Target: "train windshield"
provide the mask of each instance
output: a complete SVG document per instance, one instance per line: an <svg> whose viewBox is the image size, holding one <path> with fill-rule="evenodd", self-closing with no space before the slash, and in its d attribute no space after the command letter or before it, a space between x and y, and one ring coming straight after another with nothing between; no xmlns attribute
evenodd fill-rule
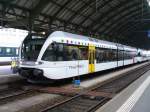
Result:
<svg viewBox="0 0 150 112"><path fill-rule="evenodd" d="M36 35L30 35L30 38L29 36L28 38L29 34L24 41L22 45L21 54L21 59L25 61L36 61L40 52L41 49L46 39L44 39L40 36Z"/></svg>

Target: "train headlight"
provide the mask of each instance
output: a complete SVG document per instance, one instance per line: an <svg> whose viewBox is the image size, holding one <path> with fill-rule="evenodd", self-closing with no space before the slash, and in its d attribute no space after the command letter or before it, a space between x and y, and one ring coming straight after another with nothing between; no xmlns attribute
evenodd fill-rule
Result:
<svg viewBox="0 0 150 112"><path fill-rule="evenodd" d="M38 65L39 63L40 62L35 62L35 65Z"/></svg>
<svg viewBox="0 0 150 112"><path fill-rule="evenodd" d="M35 62L35 65L40 65L44 63L42 62L38 61L40 62Z"/></svg>
<svg viewBox="0 0 150 112"><path fill-rule="evenodd" d="M19 61L19 64L22 64L22 61Z"/></svg>

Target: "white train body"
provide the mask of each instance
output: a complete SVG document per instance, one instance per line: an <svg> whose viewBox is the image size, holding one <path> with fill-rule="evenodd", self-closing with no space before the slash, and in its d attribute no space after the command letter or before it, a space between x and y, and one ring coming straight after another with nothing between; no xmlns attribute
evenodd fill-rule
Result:
<svg viewBox="0 0 150 112"><path fill-rule="evenodd" d="M28 33L27 31L17 29L9 28L0 28L0 65L11 64L9 63L13 60L12 59L16 58L14 59L18 58L19 54L19 48L22 42Z"/></svg>
<svg viewBox="0 0 150 112"><path fill-rule="evenodd" d="M47 38L45 42L38 44L42 47L38 49L39 51L38 53L34 53L34 50L31 50L30 55L32 52L32 56L28 56L27 55L25 59L25 55L29 53L25 52L24 53L24 49L29 49L28 47L24 47L24 42L20 51L20 55L19 74L24 77L31 80L41 80L50 79L55 80L69 78L91 73L105 70L120 67L126 65L133 64L138 62L145 61L145 59L140 55L142 54L138 54L138 50L135 48L114 43L100 40L84 36L68 33L60 31L55 31ZM38 54L35 59L33 60L29 58L33 56ZM35 43L36 44L39 42Z"/></svg>

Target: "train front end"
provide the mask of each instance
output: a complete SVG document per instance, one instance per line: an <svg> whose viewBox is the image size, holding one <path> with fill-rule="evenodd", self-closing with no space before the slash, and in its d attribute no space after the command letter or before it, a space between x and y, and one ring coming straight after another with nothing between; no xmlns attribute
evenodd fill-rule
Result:
<svg viewBox="0 0 150 112"><path fill-rule="evenodd" d="M37 60L39 59L38 58L41 50L44 44L46 39L41 35L33 34L29 34L25 39L22 44L19 55L19 60L20 58L19 65L19 75L20 75L25 78L31 81L35 81L34 80L38 81L47 80L47 78L43 76L43 70L39 68L42 64L42 62Z"/></svg>

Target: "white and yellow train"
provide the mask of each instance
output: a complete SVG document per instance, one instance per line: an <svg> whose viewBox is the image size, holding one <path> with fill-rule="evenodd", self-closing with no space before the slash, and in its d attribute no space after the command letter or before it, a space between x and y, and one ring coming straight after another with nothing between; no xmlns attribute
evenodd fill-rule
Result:
<svg viewBox="0 0 150 112"><path fill-rule="evenodd" d="M63 79L88 74L95 72L106 70L119 67L136 63L148 60L148 59L149 58L144 55L143 50L115 43L100 40L93 38L88 37L69 33L61 31L56 31L51 34L45 40L40 38L40 36L29 34L22 44L22 46L20 50L20 55L19 74L24 77L30 80L39 81L44 81L48 79L55 80Z"/></svg>

